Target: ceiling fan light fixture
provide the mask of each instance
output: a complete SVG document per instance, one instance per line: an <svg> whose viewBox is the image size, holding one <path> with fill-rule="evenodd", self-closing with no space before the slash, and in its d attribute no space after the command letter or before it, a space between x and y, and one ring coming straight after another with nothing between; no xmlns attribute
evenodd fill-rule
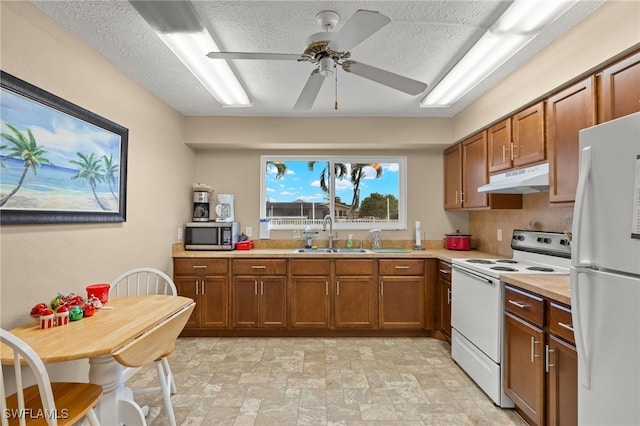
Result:
<svg viewBox="0 0 640 426"><path fill-rule="evenodd" d="M157 35L217 101L224 107L252 107L252 102L239 80L226 60L212 61L205 55L210 51L219 51L217 44L205 26L200 23L193 5L187 1L130 1L134 7L155 31Z"/></svg>
<svg viewBox="0 0 640 426"><path fill-rule="evenodd" d="M493 25L437 84L420 103L420 107L427 108L442 108L451 106L483 80L534 39L543 28L558 18L580 0L515 0L512 4Z"/></svg>
<svg viewBox="0 0 640 426"><path fill-rule="evenodd" d="M332 75L334 72L334 68L335 68L333 59L328 56L324 56L326 57L321 58L319 62L319 71L321 75L327 76Z"/></svg>

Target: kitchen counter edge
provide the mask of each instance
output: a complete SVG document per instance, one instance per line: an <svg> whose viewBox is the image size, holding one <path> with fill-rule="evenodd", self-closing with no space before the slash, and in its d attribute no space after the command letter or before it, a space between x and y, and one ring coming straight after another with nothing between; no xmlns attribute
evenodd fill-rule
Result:
<svg viewBox="0 0 640 426"><path fill-rule="evenodd" d="M501 275L500 279L507 284L512 285L537 294L553 301L561 303L569 306L571 305L570 288L570 280L569 275L560 274L556 275L524 274L512 275Z"/></svg>

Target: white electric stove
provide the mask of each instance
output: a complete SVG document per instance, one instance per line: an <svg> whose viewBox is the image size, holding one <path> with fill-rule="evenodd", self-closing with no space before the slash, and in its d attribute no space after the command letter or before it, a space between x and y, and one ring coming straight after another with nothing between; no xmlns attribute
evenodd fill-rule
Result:
<svg viewBox="0 0 640 426"><path fill-rule="evenodd" d="M513 407L513 402L503 393L502 378L502 351L504 286L499 279L502 274L569 274L571 251L570 242L564 233L523 230L514 230L511 245L514 256L510 259L453 259L452 267L452 357L499 407Z"/></svg>

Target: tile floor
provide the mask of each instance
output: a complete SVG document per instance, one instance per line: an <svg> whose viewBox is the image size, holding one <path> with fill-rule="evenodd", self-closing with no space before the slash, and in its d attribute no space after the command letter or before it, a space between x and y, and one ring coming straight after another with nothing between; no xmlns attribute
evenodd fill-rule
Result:
<svg viewBox="0 0 640 426"><path fill-rule="evenodd" d="M172 400L178 425L481 425L526 425L513 411L500 409L493 404L451 359L447 343L427 338L180 338L170 360L178 389ZM150 426L168 425L160 394L145 394L137 397L138 402L151 408L147 419ZM134 390L156 382L156 369L148 366L127 382Z"/></svg>

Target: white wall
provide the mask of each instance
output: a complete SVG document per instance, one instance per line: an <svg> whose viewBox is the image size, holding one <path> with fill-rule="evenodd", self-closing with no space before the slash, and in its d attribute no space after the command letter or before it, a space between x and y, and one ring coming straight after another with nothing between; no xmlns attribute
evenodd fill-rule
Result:
<svg viewBox="0 0 640 426"><path fill-rule="evenodd" d="M185 145L185 119L121 72L110 63L27 2L2 2L0 2L2 70L129 129L128 175L127 182L127 219L125 223L108 224L26 225L2 226L0 230L1 282L0 323L3 328L12 328L29 320L29 309L39 301L49 302L58 292L85 294L85 285L98 282L109 282L126 269L141 266L153 266L172 273L170 244L176 239L176 231L190 215L190 191L194 176L195 153Z"/></svg>

